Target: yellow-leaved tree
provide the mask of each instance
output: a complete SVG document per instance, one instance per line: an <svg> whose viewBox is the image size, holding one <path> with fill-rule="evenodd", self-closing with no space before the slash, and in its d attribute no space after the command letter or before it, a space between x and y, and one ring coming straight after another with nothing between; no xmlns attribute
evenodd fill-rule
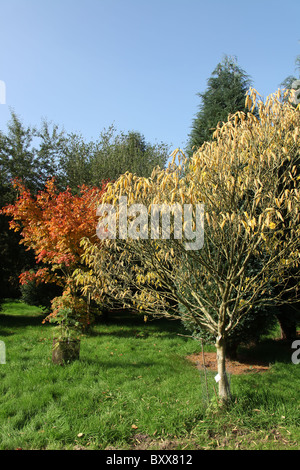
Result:
<svg viewBox="0 0 300 470"><path fill-rule="evenodd" d="M205 143L189 160L179 151L174 151L172 162L167 169L155 169L150 178L141 178L126 172L116 182L108 185L99 214L98 236L105 239L101 246L82 239L87 270L77 272L77 281L97 299L106 298L117 299L125 305L131 305L145 314L162 315L185 320L214 335L218 359L219 395L222 403L230 399L230 390L225 368L226 344L243 318L257 307L275 302L290 302L296 298L299 281L298 266L299 262L300 144L300 111L283 98L281 90L263 102L255 90L251 88L245 100L250 112L257 108L258 118L251 113L237 112L215 130L213 141Z"/></svg>

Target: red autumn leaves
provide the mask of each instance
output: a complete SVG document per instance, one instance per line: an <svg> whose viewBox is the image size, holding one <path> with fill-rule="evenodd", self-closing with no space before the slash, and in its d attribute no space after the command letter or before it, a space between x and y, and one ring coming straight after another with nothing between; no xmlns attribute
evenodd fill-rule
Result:
<svg viewBox="0 0 300 470"><path fill-rule="evenodd" d="M80 244L81 239L85 237L96 240L96 227L97 223L96 210L106 186L106 182L102 182L100 188L92 188L82 185L79 194L73 195L69 189L62 192L58 192L53 178L46 183L45 190L41 191L34 197L18 179L13 182L19 194L15 204L6 206L1 212L11 217L10 228L21 233L22 237L21 242L29 249L34 250L37 264L41 263L45 266L39 269L33 274L32 272L22 273L19 281L23 283L34 278L38 281L47 282L52 281L63 284L80 262L82 251ZM57 269L63 274L59 275Z"/></svg>

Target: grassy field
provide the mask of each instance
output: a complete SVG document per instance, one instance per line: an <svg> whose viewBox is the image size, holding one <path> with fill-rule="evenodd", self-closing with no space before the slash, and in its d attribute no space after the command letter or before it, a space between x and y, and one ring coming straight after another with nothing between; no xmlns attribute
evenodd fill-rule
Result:
<svg viewBox="0 0 300 470"><path fill-rule="evenodd" d="M0 364L0 449L188 449L298 449L300 440L299 424L300 420L300 366L291 362L291 345L283 345L269 338L247 354L262 357L272 365L265 373L252 373L230 377L234 400L228 410L219 412L214 391L214 372L208 372L208 402L203 371L199 371L185 356L201 351L195 340L177 335L183 332L178 322L161 320L144 323L143 318L126 315L113 315L107 321L94 325L91 335L82 338L80 360L63 367L51 363L51 351L53 329L52 325L42 325L43 314L40 309L17 302L6 301L0 314L0 338L6 345L6 364Z"/></svg>

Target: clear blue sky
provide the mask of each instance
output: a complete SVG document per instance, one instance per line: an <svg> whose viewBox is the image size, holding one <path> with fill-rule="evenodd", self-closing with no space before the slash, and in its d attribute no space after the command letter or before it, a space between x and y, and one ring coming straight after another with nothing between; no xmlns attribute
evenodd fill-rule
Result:
<svg viewBox="0 0 300 470"><path fill-rule="evenodd" d="M238 63L252 78L254 87L265 97L276 90L285 77L295 73L295 59L300 53L300 0L213 0L0 0L0 79L6 83L6 104L0 104L0 129L5 130L12 108L26 125L40 125L42 117L52 121L70 132L81 132L86 139L96 139L102 130L114 123L119 131L135 130L141 132L150 143L165 141L173 148L184 147L199 102L197 92L205 91L207 80L215 67L225 54L237 56Z"/></svg>

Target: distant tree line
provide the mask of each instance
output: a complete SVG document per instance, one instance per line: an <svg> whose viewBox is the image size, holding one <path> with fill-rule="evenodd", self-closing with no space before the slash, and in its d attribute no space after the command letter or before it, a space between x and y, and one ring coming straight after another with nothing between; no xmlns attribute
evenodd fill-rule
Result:
<svg viewBox="0 0 300 470"><path fill-rule="evenodd" d="M7 125L7 132L0 131L0 208L15 201L17 195L11 183L14 178L20 178L28 189L34 194L43 189L47 180L55 176L56 187L63 192L68 186L75 195L78 191L78 187L83 184L93 187L98 187L104 179L115 180L126 171L130 171L140 176L149 176L155 166L165 167L169 154L169 146L164 143L149 144L141 133L135 131L123 132L118 132L113 125L101 132L99 138L95 141L86 141L80 133L68 133L57 125L44 120L39 128L25 125L13 110L10 120ZM23 270L27 270L35 264L33 253L25 250L23 246L19 245L20 235L9 230L7 217L0 214L0 298L7 297L15 297L20 294L18 277Z"/></svg>

